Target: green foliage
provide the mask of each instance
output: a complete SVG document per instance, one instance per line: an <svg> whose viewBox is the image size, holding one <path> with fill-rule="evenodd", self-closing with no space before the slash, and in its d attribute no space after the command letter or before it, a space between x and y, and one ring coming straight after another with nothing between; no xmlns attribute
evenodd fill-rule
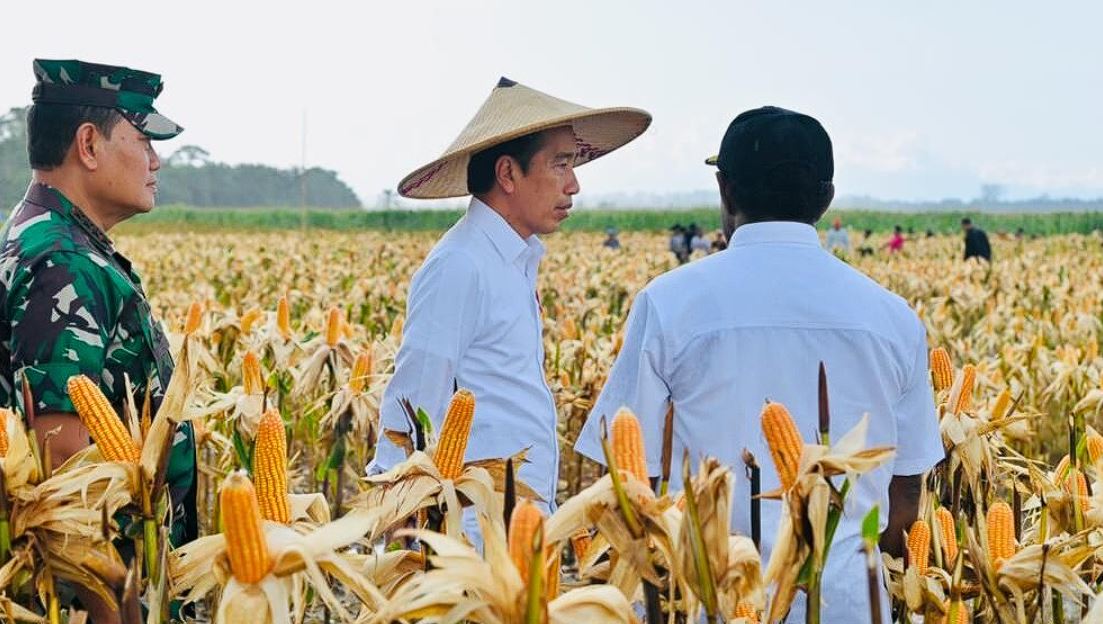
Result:
<svg viewBox="0 0 1103 624"><path fill-rule="evenodd" d="M22 198L30 181L30 172L26 151L25 108L13 108L7 113L0 116L0 207L4 214Z"/></svg>
<svg viewBox="0 0 1103 624"><path fill-rule="evenodd" d="M163 161L159 175L159 202L163 204L185 204L198 207L221 206L276 206L297 205L305 199L307 205L322 208L358 208L361 204L354 192L331 171L319 168L309 168L301 175L297 169L281 169L257 164L229 165L209 160L209 154L201 148L189 145L182 147ZM5 212L22 198L31 178L26 149L26 108L15 108L0 116L0 206Z"/></svg>
<svg viewBox="0 0 1103 624"><path fill-rule="evenodd" d="M226 229L267 230L293 229L301 227L344 230L444 231L463 215L460 210L340 210L281 208L193 208L177 206L158 206L152 213L135 218L121 226L123 230L134 231L179 228L194 230L222 230ZM685 225L696 222L707 234L719 226L719 208L703 208L691 210L617 210L577 209L563 225L564 231L602 231L609 226L624 231L665 231L676 222ZM953 212L927 212L905 213L850 210L832 210L817 224L820 229L828 229L835 216L839 216L854 235L867 228L878 234L890 231L896 225L913 230L915 236L922 236L928 228L937 234L960 233L960 219L967 213ZM969 213L976 224L991 233L1011 233L1021 226L1028 235L1048 235L1070 233L1086 233L1103 228L1103 212L1029 214L1025 213L975 213Z"/></svg>

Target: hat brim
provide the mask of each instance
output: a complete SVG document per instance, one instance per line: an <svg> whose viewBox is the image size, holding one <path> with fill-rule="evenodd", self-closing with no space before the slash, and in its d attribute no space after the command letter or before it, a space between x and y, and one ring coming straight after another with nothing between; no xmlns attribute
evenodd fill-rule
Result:
<svg viewBox="0 0 1103 624"><path fill-rule="evenodd" d="M116 109L139 131L154 140L165 140L173 138L182 132L183 128L167 117L157 112L147 113L141 113L133 112L122 109Z"/></svg>
<svg viewBox="0 0 1103 624"><path fill-rule="evenodd" d="M615 108L594 109L544 120L514 129L446 153L439 158L405 176L398 185L398 192L402 197L422 199L439 199L465 196L469 194L467 187L467 169L471 156L486 149L522 136L561 126L572 126L578 148L576 167L601 157L627 144L642 134L651 125L651 115L644 110L627 107Z"/></svg>

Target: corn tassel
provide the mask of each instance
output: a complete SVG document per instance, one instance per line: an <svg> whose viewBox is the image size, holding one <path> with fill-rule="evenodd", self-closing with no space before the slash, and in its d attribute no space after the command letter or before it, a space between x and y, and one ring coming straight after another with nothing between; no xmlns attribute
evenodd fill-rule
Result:
<svg viewBox="0 0 1103 624"><path fill-rule="evenodd" d="M475 396L468 390L461 388L453 395L444 420L434 457L434 462L443 479L457 479L463 471L464 458L472 425L475 407Z"/></svg>
<svg viewBox="0 0 1103 624"><path fill-rule="evenodd" d="M283 421L277 410L271 407L261 418L257 429L254 459L254 477L261 514L264 519L285 524L290 524L290 508L288 492L287 467L287 449L286 434Z"/></svg>
<svg viewBox="0 0 1103 624"><path fill-rule="evenodd" d="M326 344L330 347L336 346L341 336L341 311L338 307L333 307L328 311L327 320L325 326L325 338Z"/></svg>
<svg viewBox="0 0 1103 624"><path fill-rule="evenodd" d="M191 334L198 330L201 324L203 308L202 304L198 302L193 302L190 306L188 310L184 327L184 335Z"/></svg>
<svg viewBox="0 0 1103 624"><path fill-rule="evenodd" d="M930 353L929 360L934 388L936 392L940 392L951 387L954 375L954 370L948 353L944 347L934 347Z"/></svg>
<svg viewBox="0 0 1103 624"><path fill-rule="evenodd" d="M290 313L289 304L286 296L282 296L279 300L277 306L277 329L279 333L284 340L290 340L292 336L290 321Z"/></svg>
<svg viewBox="0 0 1103 624"><path fill-rule="evenodd" d="M943 565L947 569L952 569L952 564L956 559L958 548L954 519L952 513L945 507L939 507L935 514L945 560Z"/></svg>
<svg viewBox="0 0 1103 624"><path fill-rule="evenodd" d="M1000 501L993 504L990 508L987 515L987 531L989 554L994 569L998 570L1003 561L1014 555L1017 549L1014 534L1014 523L1011 510L1007 503Z"/></svg>
<svg viewBox="0 0 1103 624"><path fill-rule="evenodd" d="M237 471L227 477L221 488L219 499L222 529L226 542L226 547L232 574L239 582L247 584L257 583L267 575L273 564L263 530L257 495L252 483L243 471Z"/></svg>
<svg viewBox="0 0 1103 624"><path fill-rule="evenodd" d="M648 472L646 466L644 443L639 421L630 411L623 409L616 414L612 424L611 437L612 451L617 468L628 473L643 483L648 483Z"/></svg>
<svg viewBox="0 0 1103 624"><path fill-rule="evenodd" d="M533 540L537 529L543 525L544 520L543 515L538 507L530 501L526 499L515 508L511 517L508 533L508 543L510 556L522 578L523 583L527 585L529 580L531 561L533 554Z"/></svg>
<svg viewBox="0 0 1103 624"><path fill-rule="evenodd" d="M77 375L69 378L67 385L68 394L83 424L89 431L101 454L107 461L136 463L140 460L141 450L99 387L87 377L83 375Z"/></svg>
<svg viewBox="0 0 1103 624"><path fill-rule="evenodd" d="M776 470L783 490L788 490L795 482L803 447L803 440L789 412L782 404L769 402L764 406L761 416L761 425Z"/></svg>
<svg viewBox="0 0 1103 624"><path fill-rule="evenodd" d="M264 391L264 385L260 359L254 352L248 351L243 358L242 364L243 386L244 393L248 395L262 394Z"/></svg>
<svg viewBox="0 0 1103 624"><path fill-rule="evenodd" d="M924 519L917 519L912 525L908 534L907 547L909 565L915 568L920 575L925 574L929 565L931 532L929 524Z"/></svg>

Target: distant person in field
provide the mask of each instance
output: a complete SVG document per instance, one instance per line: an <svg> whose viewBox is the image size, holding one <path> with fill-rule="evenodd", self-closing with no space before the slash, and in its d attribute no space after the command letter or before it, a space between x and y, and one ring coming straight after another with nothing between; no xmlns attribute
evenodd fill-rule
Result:
<svg viewBox="0 0 1103 624"><path fill-rule="evenodd" d="M902 227L898 225L895 225L893 233L888 242L883 245L883 247L887 248L890 254L894 254L902 251L904 246L905 240Z"/></svg>
<svg viewBox="0 0 1103 624"><path fill-rule="evenodd" d="M602 244L604 248L615 250L618 250L622 247L618 237L618 231L615 227L610 227L605 230L606 237Z"/></svg>
<svg viewBox="0 0 1103 624"><path fill-rule="evenodd" d="M711 245L711 249L713 253L727 249L727 239L722 229L717 229L714 233Z"/></svg>
<svg viewBox="0 0 1103 624"><path fill-rule="evenodd" d="M872 229L863 229L863 237L860 245L858 249L859 255L863 257L867 256L871 256L876 252L870 241L873 233Z"/></svg>
<svg viewBox="0 0 1103 624"><path fill-rule="evenodd" d="M961 220L961 226L964 233L964 259L968 260L971 258L981 258L987 261L991 262L991 249L988 237L984 230L974 225L969 217L966 217Z"/></svg>
<svg viewBox="0 0 1103 624"><path fill-rule="evenodd" d="M850 246L849 234L847 228L843 227L841 219L836 217L826 235L826 242L827 246L830 251L838 251L844 253L849 252Z"/></svg>
<svg viewBox="0 0 1103 624"><path fill-rule="evenodd" d="M412 279L408 296L405 326L392 377L383 394L376 454L368 469L377 474L405 460L406 453L391 438L411 431L399 401L406 399L427 413L438 433L455 386L471 390L477 401L465 457L466 461L510 457L527 449L527 461L517 467L518 477L542 499L537 503L546 513L554 509L559 467L556 404L545 378L541 307L536 275L546 248L538 236L555 232L570 213L574 196L581 189L574 169L628 143L646 130L652 117L644 111L630 108L593 109L569 103L502 77L474 117L442 156L408 174L397 187L403 197L426 199L472 196L466 214L438 241ZM464 521L470 538L478 540L477 524L472 513Z"/></svg>
<svg viewBox="0 0 1103 624"><path fill-rule="evenodd" d="M159 75L132 69L73 60L34 60L33 67L36 82L27 116L28 157L33 176L23 200L15 207L0 236L0 388L0 406L19 411L25 418L33 408L34 420L28 424L36 434L40 450L47 432L53 468L90 445L89 434L66 390L69 378L82 374L98 385L120 416L127 401L140 406L148 396L156 414L175 369L161 322L155 319L138 274L107 234L116 224L154 209L160 161L152 142L176 137L183 129L152 106L164 86ZM169 495L169 541L176 547L197 537L195 440L190 422L178 424L166 471ZM119 613L92 591L72 585L93 622L119 622ZM120 550L133 549L133 542L124 542ZM127 395L126 377L134 394ZM34 404L24 404L24 392Z"/></svg>
<svg viewBox="0 0 1103 624"><path fill-rule="evenodd" d="M895 446L895 460L858 478L834 539L823 577L823 622L867 622L870 612L861 531L861 520L874 505L881 507L881 545L895 557L903 554L902 534L918 516L922 475L944 457L927 363L925 326L905 302L824 249L814 226L834 198L832 145L824 128L810 116L770 106L741 113L726 130L716 161L722 220L730 241L729 249L660 275L635 296L626 325L624 343L574 448L601 464L600 423L626 405L641 421L649 476L660 476L665 413L674 407L672 458L714 456L742 476L741 450L749 449L762 464L762 492L780 486L759 422L764 398L786 404L807 441L817 428L817 363L824 361L828 373L833 436L842 436L869 413L868 446ZM750 534L749 480L737 477L732 498L732 529ZM762 561L771 554L783 507L779 502L762 502ZM804 600L799 597L787 621L804 622ZM882 622L890 622L889 599L881 589ZM680 471L673 470L671 491L682 489Z"/></svg>
<svg viewBox="0 0 1103 624"><path fill-rule="evenodd" d="M689 258L689 247L686 238L686 229L680 224L675 224L671 229L671 234L668 247L680 264L685 264Z"/></svg>
<svg viewBox="0 0 1103 624"><path fill-rule="evenodd" d="M701 255L709 255L711 248L711 244L704 236L700 228L696 223L691 226L690 251L691 255L697 252L701 252Z"/></svg>

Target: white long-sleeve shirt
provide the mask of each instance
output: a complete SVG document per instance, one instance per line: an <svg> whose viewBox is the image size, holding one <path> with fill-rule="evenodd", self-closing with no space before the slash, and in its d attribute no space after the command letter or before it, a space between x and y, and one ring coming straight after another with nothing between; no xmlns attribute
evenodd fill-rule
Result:
<svg viewBox="0 0 1103 624"><path fill-rule="evenodd" d="M739 226L728 249L660 276L637 295L631 308L623 346L576 445L576 450L601 463L598 417L612 418L619 407L627 406L639 417L644 433L649 474L660 475L662 428L669 402L674 406L672 490L681 489L680 464L684 449L690 450L694 470L701 455L715 456L734 470L732 528L750 536L750 489L741 458L744 447L752 452L761 466L762 492L780 487L759 423L764 398L787 405L806 441L815 440L818 416L818 364L823 360L827 371L832 438L836 440L869 413L868 446L895 445L895 459L859 478L851 493L830 554L823 587L824 622L864 621L869 615L864 559L860 552L860 521L874 504L880 504L882 531L888 516L888 487L892 476L923 474L944 456L928 372L925 328L904 301L824 250L813 227L793 222L769 222ZM769 558L781 512L781 502L766 500L761 502L763 562ZM789 621L803 621L803 599L794 605ZM883 621L889 621L887 596L882 596Z"/></svg>
<svg viewBox="0 0 1103 624"><path fill-rule="evenodd" d="M381 428L408 431L409 427L398 402L403 397L427 411L438 433L455 383L472 391L477 399L474 418L465 460L508 457L528 447L528 462L519 468L518 475L553 507L558 468L558 450L555 402L544 377L542 327L535 277L545 248L535 235L523 239L499 214L473 197L466 214L442 237L411 280L403 338L396 358L394 376L385 390L381 407ZM404 452L380 434L370 472L386 470L404 459Z"/></svg>

